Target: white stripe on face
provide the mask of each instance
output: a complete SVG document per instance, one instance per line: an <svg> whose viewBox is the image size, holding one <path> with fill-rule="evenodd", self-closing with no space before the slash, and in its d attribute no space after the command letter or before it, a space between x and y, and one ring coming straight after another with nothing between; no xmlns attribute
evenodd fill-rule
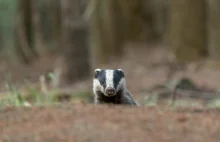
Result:
<svg viewBox="0 0 220 142"><path fill-rule="evenodd" d="M114 82L113 84L114 74L114 70L108 70L110 69L106 70L106 88L111 87L115 88L114 87Z"/></svg>
<svg viewBox="0 0 220 142"><path fill-rule="evenodd" d="M97 79L93 79L93 89L94 95L98 89L100 91L103 92L104 92L104 88Z"/></svg>

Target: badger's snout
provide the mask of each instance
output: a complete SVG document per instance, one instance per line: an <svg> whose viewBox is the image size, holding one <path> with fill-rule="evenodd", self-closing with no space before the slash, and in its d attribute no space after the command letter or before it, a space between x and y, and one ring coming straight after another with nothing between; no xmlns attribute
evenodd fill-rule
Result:
<svg viewBox="0 0 220 142"><path fill-rule="evenodd" d="M106 94L112 96L110 95L114 95L116 91L113 87L107 87L105 90Z"/></svg>

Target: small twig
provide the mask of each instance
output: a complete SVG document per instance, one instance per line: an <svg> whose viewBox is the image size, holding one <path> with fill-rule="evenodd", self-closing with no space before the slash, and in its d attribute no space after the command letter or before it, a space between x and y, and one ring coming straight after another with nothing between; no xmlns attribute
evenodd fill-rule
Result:
<svg viewBox="0 0 220 142"><path fill-rule="evenodd" d="M177 85L176 85L172 93L172 101L170 106L174 106L174 105L176 98L177 94L177 90L179 86Z"/></svg>
<svg viewBox="0 0 220 142"><path fill-rule="evenodd" d="M40 81L40 86L41 90L46 97L47 100L47 102L49 97L48 96L48 91L45 79L45 76L43 75L39 77L41 78L39 79Z"/></svg>

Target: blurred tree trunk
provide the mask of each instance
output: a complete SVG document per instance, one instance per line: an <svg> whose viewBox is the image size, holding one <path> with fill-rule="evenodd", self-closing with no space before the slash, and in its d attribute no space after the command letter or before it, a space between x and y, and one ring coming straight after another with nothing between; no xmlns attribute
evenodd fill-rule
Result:
<svg viewBox="0 0 220 142"><path fill-rule="evenodd" d="M46 47L44 46L43 35L42 37L42 33L41 29L42 31L40 20L39 2L40 1L34 0L29 0L31 4L30 3L31 10L31 14L33 15L31 15L33 27L33 32L34 48L37 53L38 56L42 56L46 51Z"/></svg>
<svg viewBox="0 0 220 142"><path fill-rule="evenodd" d="M124 32L125 32L123 25L123 21L121 15L120 8L118 4L118 0L91 0L88 7L87 11L89 11L87 14L91 16L90 19L90 39L91 49L92 53L95 58L93 62L93 64L99 65L104 64L110 61L115 58L120 57L123 55Z"/></svg>
<svg viewBox="0 0 220 142"><path fill-rule="evenodd" d="M50 2L52 3L50 7L51 14L52 16L51 15L52 27L52 34L55 40L55 43L59 46L60 46L61 30L61 10L59 4L55 2Z"/></svg>
<svg viewBox="0 0 220 142"><path fill-rule="evenodd" d="M209 54L211 58L212 59L216 60L220 60L220 1L218 0L208 0L208 46Z"/></svg>
<svg viewBox="0 0 220 142"><path fill-rule="evenodd" d="M25 63L29 63L35 58L36 54L35 55L32 49L31 50L32 44L32 39L31 22L31 18L30 13L31 15L30 9L31 1L29 0L21 0L19 4L18 14L16 24L16 34L17 48L18 52L21 56L23 60Z"/></svg>
<svg viewBox="0 0 220 142"><path fill-rule="evenodd" d="M171 34L170 38L171 42L171 45L176 56L177 61L182 62L186 62L195 61L199 59L204 56L207 52L206 47L206 17L205 4L204 0L172 0L170 1L171 7L171 21L170 26Z"/></svg>
<svg viewBox="0 0 220 142"><path fill-rule="evenodd" d="M88 29L87 24L83 21L82 16L80 10L80 0L63 0L61 1L62 9L62 40L63 45L62 45L65 49L64 57L65 59L67 69L66 72L66 80L68 83L72 83L90 76L91 71L90 70L89 57L88 44Z"/></svg>
<svg viewBox="0 0 220 142"><path fill-rule="evenodd" d="M139 0L139 5L136 9L140 12L138 13L141 17L142 18L146 28L148 32L144 34L148 34L147 39L148 41L153 40L163 40L164 37L166 33L165 33L167 29L168 16L169 2L171 0ZM133 22L135 22L134 20Z"/></svg>
<svg viewBox="0 0 220 142"><path fill-rule="evenodd" d="M47 17L48 19L48 25L50 25L50 42L53 48L56 49L60 47L61 45L61 2L60 0L56 1L52 0L49 0L44 2L45 4L45 8L47 9L46 11L48 15Z"/></svg>
<svg viewBox="0 0 220 142"><path fill-rule="evenodd" d="M4 1L0 1L0 7L1 5L0 14L0 30L1 42L0 49L1 47L0 57L1 59L5 59L11 63L15 65L19 64L20 63L16 48L16 39L14 31L15 31L16 23L17 11L19 2L18 1L10 0L6 0L8 1L2 0Z"/></svg>

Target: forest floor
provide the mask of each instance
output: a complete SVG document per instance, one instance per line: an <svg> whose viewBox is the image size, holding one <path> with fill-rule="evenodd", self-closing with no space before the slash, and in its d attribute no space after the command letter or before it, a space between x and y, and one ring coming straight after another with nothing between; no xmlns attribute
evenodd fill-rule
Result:
<svg viewBox="0 0 220 142"><path fill-rule="evenodd" d="M201 64L195 63L188 65L185 70L180 70L172 74L172 78L166 78L169 71L168 62L172 57L166 48L140 48L135 49L129 48L126 53L126 56L121 60L105 66L109 68L122 68L125 72L127 80L127 86L129 90L141 105L140 107L119 106L107 105L94 105L86 101L82 98L59 104L55 104L47 106L20 107L6 106L0 108L0 141L5 142L47 142L51 141L56 142L61 141L100 142L111 142L116 141L125 142L157 142L161 141L174 142L196 141L203 142L217 142L220 138L220 112L217 108L208 108L201 103L201 100L193 100L193 104L197 101L199 105L191 105L187 99L188 104L184 106L177 106L171 107L166 103L158 102L147 105L145 101L148 95L148 89L154 87L159 84L164 84L171 79L177 79L183 77L189 77L195 84L201 88L206 88L218 91L220 82L220 68L215 64L205 61ZM4 86L6 81L6 74L10 71L12 75L12 82L21 87L25 78L34 82L39 80L39 76L53 70L55 57L44 58L30 66L18 67L12 67L2 62L0 68L0 73L5 75L1 79L1 91L5 92ZM74 92L91 92L91 87L92 79L83 81L67 87L62 87L62 89ZM170 96L165 99L169 100ZM1 98L4 93L1 93Z"/></svg>
<svg viewBox="0 0 220 142"><path fill-rule="evenodd" d="M164 106L152 107L137 107L107 106L104 105L100 106L96 106L88 104L66 104L61 106L51 107L17 108L9 108L0 111L0 141L5 142L82 142L112 142L116 141L125 142L184 142L219 142L220 136L219 134L220 130L220 114L218 110L211 110L187 109L181 109L171 110Z"/></svg>

